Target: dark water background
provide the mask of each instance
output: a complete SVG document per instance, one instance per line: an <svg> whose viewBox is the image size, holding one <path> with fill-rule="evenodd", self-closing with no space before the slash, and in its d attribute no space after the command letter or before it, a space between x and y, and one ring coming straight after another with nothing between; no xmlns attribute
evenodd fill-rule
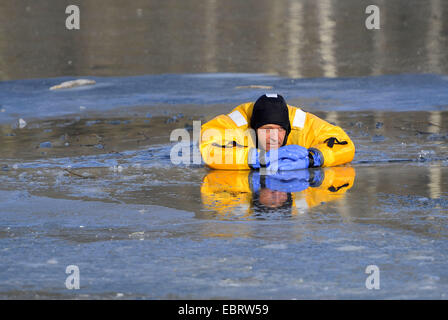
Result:
<svg viewBox="0 0 448 320"><path fill-rule="evenodd" d="M259 298L278 299L307 298L423 298L446 299L448 290L447 224L448 204L448 1L285 1L78 1L82 28L74 32L65 29L65 8L71 1L5 1L0 1L0 299L31 298L97 299L108 298ZM295 192L297 215L283 209L269 214L257 212L247 195L254 190L236 191L224 181L208 186L216 192L205 192L204 184L213 173L202 165L176 166L170 162L170 132L180 127L191 131L193 120L204 122L247 101L252 101L268 90L282 93L287 101L345 129L356 145L355 160L348 166L354 183L336 196L325 190L323 197L312 187ZM364 27L366 5L379 5L382 29L369 31ZM96 85L51 92L50 86L80 77L96 80ZM381 290L366 290L366 266L374 264L380 268ZM80 266L81 290L66 290L67 265ZM225 196L228 201L209 202L217 194ZM322 171L328 179L336 172L330 168ZM23 129L16 122L21 118L27 122Z"/></svg>
<svg viewBox="0 0 448 320"><path fill-rule="evenodd" d="M65 25L65 9L72 1L27 0L19 1L4 0L0 4L0 80L82 75L113 76L173 73L231 72L236 73L267 73L296 78L309 77L336 77L407 73L447 73L448 25L447 20L448 2L440 0L371 0L317 1L277 0L231 0L227 1L207 0L166 1L82 0L77 2L81 12L81 30L66 30ZM377 5L380 9L381 30L367 30L365 26L365 10L368 5Z"/></svg>

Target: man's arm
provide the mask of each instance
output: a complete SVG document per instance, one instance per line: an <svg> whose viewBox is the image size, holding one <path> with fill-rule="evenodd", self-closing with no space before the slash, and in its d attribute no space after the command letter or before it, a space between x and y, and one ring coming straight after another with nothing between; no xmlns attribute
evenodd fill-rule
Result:
<svg viewBox="0 0 448 320"><path fill-rule="evenodd" d="M237 127L234 121L227 115L220 115L206 123L201 127L201 131L199 147L203 159L206 164L213 169L244 170L250 169L248 162L248 153L253 144L253 139L250 135L251 131L244 128Z"/></svg>
<svg viewBox="0 0 448 320"><path fill-rule="evenodd" d="M309 139L306 139L308 147L311 152L320 152L323 163L320 165L324 167L334 166L350 162L353 160L355 152L355 146L349 137L342 128L333 125L312 114L307 113L307 124L306 126L307 130L305 133Z"/></svg>

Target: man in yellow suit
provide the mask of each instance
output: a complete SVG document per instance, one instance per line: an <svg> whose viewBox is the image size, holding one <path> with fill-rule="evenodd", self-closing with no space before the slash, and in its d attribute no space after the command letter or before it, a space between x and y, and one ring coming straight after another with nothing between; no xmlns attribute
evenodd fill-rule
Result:
<svg viewBox="0 0 448 320"><path fill-rule="evenodd" d="M231 113L224 115L220 115L202 125L199 148L204 162L213 169L228 169L235 170L267 168L276 170L292 170L319 167L326 167L339 165L352 161L355 153L355 146L343 129L327 122L310 113L304 111L299 108L287 105L283 97L277 94L264 94L255 103L250 102L239 105Z"/></svg>

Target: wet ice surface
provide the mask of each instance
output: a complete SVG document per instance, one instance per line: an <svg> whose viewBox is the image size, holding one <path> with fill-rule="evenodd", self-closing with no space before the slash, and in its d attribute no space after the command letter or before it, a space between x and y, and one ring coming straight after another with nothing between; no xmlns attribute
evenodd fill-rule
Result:
<svg viewBox="0 0 448 320"><path fill-rule="evenodd" d="M49 88L62 82L77 79L72 77L7 81L0 82L0 123L24 117L30 118L47 116L60 117L68 114L83 113L91 111L99 113L119 107L130 106L168 104L172 105L191 104L195 105L229 103L237 104L243 101L252 101L267 91L281 92L288 100L300 98L316 110L351 111L367 110L396 111L425 110L447 110L448 102L448 76L431 74L411 74L337 78L290 79L272 75L227 73L215 73L211 74L171 74L125 77L82 77L97 81L95 85L52 91ZM245 89L247 86L268 86L273 89ZM152 108L156 114L160 114L160 109Z"/></svg>
<svg viewBox="0 0 448 320"><path fill-rule="evenodd" d="M137 92L129 93L129 107L109 110L107 97L102 100L96 95L73 94L72 106L84 105L78 99L97 98L96 104L107 106L96 113L79 111L57 114L52 112L28 118L29 112L17 106L1 120L0 199L0 298L278 298L447 298L448 286L447 260L448 168L448 115L444 93L429 97L424 89L413 88L413 98L406 102L399 88L378 102L378 111L355 95L344 95L345 81L300 80L300 86L333 87L327 97L316 99L313 94L293 95L294 89L280 86L288 101L344 128L355 141L356 153L352 166L356 175L352 186L338 197L311 195L315 203L301 201L311 188L297 194L296 203L307 204L296 214L284 212L249 214L242 203L222 211L222 203L207 202L203 181L211 173L201 165L175 166L170 161L170 131L176 128L191 128L193 120L205 121L218 114L230 111L237 103L258 97L262 90L240 89L228 101L209 92L198 100L158 101L158 106L141 106L133 100ZM67 290L65 286L67 265L79 265L81 277L81 290ZM365 268L373 264L380 268L381 290L367 290ZM254 83L252 76L236 84L228 75L229 87ZM23 128L12 125L14 118L25 118L27 125ZM227 193L231 199L243 199L248 192ZM443 85L440 76L427 76ZM212 74L207 81L220 83ZM408 79L410 83L419 83L418 77ZM363 85L363 89L373 97L371 90ZM11 98L10 107L18 101ZM331 99L338 100L332 108ZM328 178L332 171L324 171ZM54 106L58 100L47 103Z"/></svg>
<svg viewBox="0 0 448 320"><path fill-rule="evenodd" d="M3 297L114 298L120 292L126 297L157 298L420 298L446 298L447 225L446 219L448 200L446 192L435 198L428 197L428 184L418 188L402 186L411 173L427 179L429 168L416 166L400 171L405 176L395 181L389 177L400 168L396 164L376 167L356 166L357 180L355 186L342 202L324 204L295 217L272 217L268 219L239 219L235 216L221 217L202 208L199 192L201 171L175 183L143 182L130 173L112 174L93 184L65 176L57 189L52 190L53 181L27 187L22 184L21 190L0 192L1 222L1 273ZM64 289L65 266L77 264L81 271L81 290L75 292ZM365 288L365 267L371 264L379 265L381 272L381 290L372 292ZM447 167L438 167L440 176L447 176ZM54 172L42 173L49 181ZM446 191L446 182L439 186Z"/></svg>

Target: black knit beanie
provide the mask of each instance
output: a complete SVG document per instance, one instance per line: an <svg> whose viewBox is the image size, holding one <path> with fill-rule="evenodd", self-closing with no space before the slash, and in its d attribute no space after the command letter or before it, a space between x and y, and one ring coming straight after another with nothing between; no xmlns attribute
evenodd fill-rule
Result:
<svg viewBox="0 0 448 320"><path fill-rule="evenodd" d="M291 129L289 118L289 114L287 105L284 99L281 95L275 94L266 94L257 99L254 105L250 123L250 126L256 131L260 127L267 124L275 124L279 125L286 130L286 134L282 146L286 144L287 139ZM258 144L258 138L257 141Z"/></svg>

